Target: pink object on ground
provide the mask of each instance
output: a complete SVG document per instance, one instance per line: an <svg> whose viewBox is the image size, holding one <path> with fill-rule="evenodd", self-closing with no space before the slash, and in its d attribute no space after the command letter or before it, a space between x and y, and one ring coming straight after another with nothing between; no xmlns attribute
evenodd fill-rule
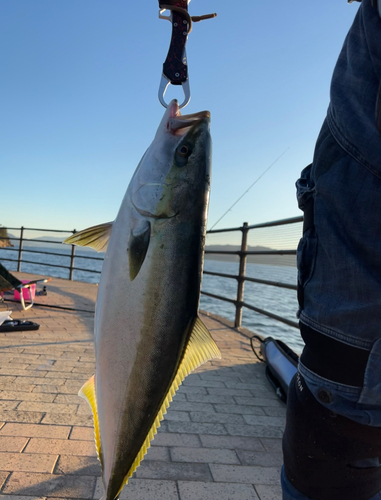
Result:
<svg viewBox="0 0 381 500"><path fill-rule="evenodd" d="M32 295L33 300L35 298L36 288L36 284L34 284L29 287L31 288L23 288L22 291L23 296L24 300L31 300L30 292ZM20 294L18 290L14 290L14 297L17 301L21 299ZM20 280L25 284L29 283L29 280Z"/></svg>

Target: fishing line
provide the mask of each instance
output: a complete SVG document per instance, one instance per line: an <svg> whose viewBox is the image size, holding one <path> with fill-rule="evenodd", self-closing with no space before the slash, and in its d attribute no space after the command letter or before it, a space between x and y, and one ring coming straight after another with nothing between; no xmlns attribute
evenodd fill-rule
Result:
<svg viewBox="0 0 381 500"><path fill-rule="evenodd" d="M250 190L270 169L290 148L288 147L264 172L252 183L249 187L233 204L217 221L212 227L209 231L212 231L215 226L224 218L239 201L247 194Z"/></svg>

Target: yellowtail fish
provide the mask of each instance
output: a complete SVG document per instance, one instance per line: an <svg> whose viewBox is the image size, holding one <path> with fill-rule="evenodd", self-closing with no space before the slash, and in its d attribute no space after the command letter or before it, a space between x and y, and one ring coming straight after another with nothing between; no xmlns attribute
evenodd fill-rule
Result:
<svg viewBox="0 0 381 500"><path fill-rule="evenodd" d="M210 182L211 156L210 115L207 111L182 116L176 101L172 101L166 111L153 141L140 162L132 178L115 221L87 229L67 239L66 243L90 246L100 251L107 248L100 280L95 315L96 374L82 387L80 393L89 403L93 412L97 453L102 466L102 474L105 493L104 500L115 500L142 460L178 387L189 373L204 362L220 356L218 348L198 315Z"/></svg>

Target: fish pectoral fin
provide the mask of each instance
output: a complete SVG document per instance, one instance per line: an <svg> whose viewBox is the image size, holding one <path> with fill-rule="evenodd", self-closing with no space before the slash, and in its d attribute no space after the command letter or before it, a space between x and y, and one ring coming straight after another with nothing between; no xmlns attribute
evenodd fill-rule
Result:
<svg viewBox="0 0 381 500"><path fill-rule="evenodd" d="M151 230L151 226L149 220L144 219L139 222L131 232L128 248L129 268L130 280L133 281L138 274L145 259L146 254L149 246Z"/></svg>
<svg viewBox="0 0 381 500"><path fill-rule="evenodd" d="M124 486L140 464L147 452L161 422L177 390L187 375L204 363L212 359L221 358L220 352L216 344L207 328L198 316L194 322L189 340L184 350L184 353L170 387L151 427L142 446L137 455L118 492L117 497Z"/></svg>
<svg viewBox="0 0 381 500"><path fill-rule="evenodd" d="M93 375L82 387L79 392L78 395L87 401L91 409L93 414L94 426L94 434L97 454L100 461L103 467L101 452L101 443L97 405L95 387L95 376Z"/></svg>
<svg viewBox="0 0 381 500"><path fill-rule="evenodd" d="M111 222L101 224L99 225L93 226L77 233L76 233L64 240L64 244L72 244L80 246L86 246L90 247L94 249L98 252L103 252L107 250L108 242L111 234L113 223Z"/></svg>

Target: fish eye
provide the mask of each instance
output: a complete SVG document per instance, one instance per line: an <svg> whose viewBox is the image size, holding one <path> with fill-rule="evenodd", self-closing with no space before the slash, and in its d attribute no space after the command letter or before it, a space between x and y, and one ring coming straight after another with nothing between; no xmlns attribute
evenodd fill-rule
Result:
<svg viewBox="0 0 381 500"><path fill-rule="evenodd" d="M187 156L189 152L189 148L186 145L182 145L178 152L180 156L184 156L183 157Z"/></svg>

